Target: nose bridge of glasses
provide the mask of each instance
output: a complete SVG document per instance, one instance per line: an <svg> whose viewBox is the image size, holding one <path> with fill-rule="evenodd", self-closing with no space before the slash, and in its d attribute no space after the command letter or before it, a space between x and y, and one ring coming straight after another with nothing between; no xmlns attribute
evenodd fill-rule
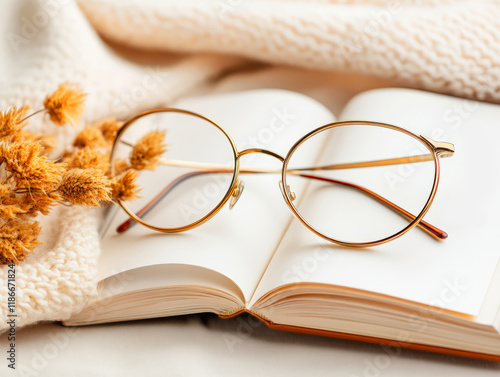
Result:
<svg viewBox="0 0 500 377"><path fill-rule="evenodd" d="M259 148L249 148L251 149L246 149L238 153L237 156L238 159L243 156L248 154L257 153L268 155L277 159L281 162L284 162L284 158L278 154L274 152L267 150ZM229 205L229 209L232 209L239 199L244 189L244 182L239 179L236 185L231 194ZM265 172L263 171L255 170L254 172Z"/></svg>
<svg viewBox="0 0 500 377"><path fill-rule="evenodd" d="M284 162L285 158L280 155L274 152L265 149L257 148L249 148L251 149L246 149L238 153L238 158L245 155L253 153L258 153L268 155L277 159L281 161L282 162Z"/></svg>

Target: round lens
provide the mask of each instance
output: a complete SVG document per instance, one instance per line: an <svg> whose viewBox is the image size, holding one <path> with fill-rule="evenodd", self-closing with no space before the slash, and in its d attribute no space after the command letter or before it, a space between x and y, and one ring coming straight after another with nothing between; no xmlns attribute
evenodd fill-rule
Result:
<svg viewBox="0 0 500 377"><path fill-rule="evenodd" d="M381 241L399 234L415 224L415 220L425 209L432 195L436 181L436 165L434 151L419 138L402 129L390 125L357 123L350 122L329 125L310 135L295 146L289 154L284 175L284 185L289 186L288 197L295 212L309 227L331 240L350 244L361 244ZM321 145L318 161L311 166L303 163L308 160L312 145ZM294 187L298 187L303 180L309 181L305 190L299 189L294 193Z"/></svg>
<svg viewBox="0 0 500 377"><path fill-rule="evenodd" d="M149 226L166 230L174 231L202 222L212 215L228 197L236 174L235 167L236 153L230 140L222 129L210 121L196 114L175 110L163 110L140 116L126 125L115 142L112 158L115 174L119 173L120 166L130 166L139 172L136 182L139 189L139 198L120 203L129 214ZM153 154L162 152L158 157ZM161 141L161 148L157 145Z"/></svg>

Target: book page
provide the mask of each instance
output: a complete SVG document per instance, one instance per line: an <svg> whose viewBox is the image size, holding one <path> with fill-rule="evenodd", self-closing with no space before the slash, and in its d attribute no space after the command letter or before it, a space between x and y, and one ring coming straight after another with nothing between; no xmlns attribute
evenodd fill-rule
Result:
<svg viewBox="0 0 500 377"><path fill-rule="evenodd" d="M235 282L248 300L256 287L291 218L291 213L285 203L279 188L280 174L240 174L240 179L245 182L245 190L231 211L227 204L211 219L197 228L180 233L164 234L139 225L134 226L125 233L117 234L115 228L129 218L120 207L116 210L103 237L98 276L100 280L121 272L146 266L165 264L191 265L216 271ZM201 97L181 101L173 107L194 111L210 118L224 128L234 140L239 151L250 148L264 148L284 156L296 140L315 127L333 121L333 116L323 105L301 94L279 90L255 90L246 92ZM247 154L240 158L240 170L250 166L280 170L282 166L279 160L266 155ZM209 140L201 140L193 135L192 139L200 151ZM314 147L311 151L311 158L318 154ZM168 146L168 132L165 140Z"/></svg>
<svg viewBox="0 0 500 377"><path fill-rule="evenodd" d="M294 282L323 283L375 292L471 315L479 313L499 259L498 232L500 228L500 154L498 153L500 106L407 89L380 89L363 93L353 98L341 114L341 120L366 120L384 122L400 126L439 141L454 143L456 151L452 157L440 159L441 177L434 201L424 220L446 231L450 237L441 241L433 239L416 227L401 237L388 243L366 249L356 249L338 246L318 237L297 220L293 221L252 299L252 303L274 288Z"/></svg>

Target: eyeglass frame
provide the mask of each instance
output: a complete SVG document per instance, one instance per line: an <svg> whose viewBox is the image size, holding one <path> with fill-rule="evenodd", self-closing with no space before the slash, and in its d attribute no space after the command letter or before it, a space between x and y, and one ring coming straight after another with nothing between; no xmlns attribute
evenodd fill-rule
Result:
<svg viewBox="0 0 500 377"><path fill-rule="evenodd" d="M315 234L328 241L346 247L362 248L376 246L398 238L417 226L422 225L421 229L439 239L447 238L447 233L430 224L421 221L431 206L436 194L440 176L440 167L439 158L451 156L456 152L453 143L435 141L422 135L418 135L404 128L386 123L361 120L340 121L328 123L309 132L300 138L290 149L285 157L271 151L260 148L250 148L238 151L235 142L226 130L214 121L200 114L188 110L173 108L158 108L140 113L125 122L117 132L110 153L110 176L116 175L113 161L120 136L137 120L151 114L158 113L175 113L193 116L206 121L221 131L230 143L233 152L234 162L233 176L228 189L221 201L207 214L193 223L181 227L171 228L162 228L145 222L132 211L119 199L117 201L121 208L129 215L131 220L156 231L164 233L177 233L193 229L205 223L217 214L232 197L237 201L243 189L239 180L240 168L240 157L252 153L259 153L271 156L282 162L280 189L287 205L302 223ZM431 154L435 169L432 188L426 203L418 216L410 215L413 219L405 228L394 234L379 240L366 242L349 242L337 240L327 236L318 231L307 222L292 203L294 199L286 182L287 167L290 159L294 152L307 140L321 132L338 126L361 125L380 127L401 132L419 141L427 147ZM441 232L444 236L438 236L435 230ZM391 204L393 203L382 197L380 197ZM231 202L231 207L235 204Z"/></svg>

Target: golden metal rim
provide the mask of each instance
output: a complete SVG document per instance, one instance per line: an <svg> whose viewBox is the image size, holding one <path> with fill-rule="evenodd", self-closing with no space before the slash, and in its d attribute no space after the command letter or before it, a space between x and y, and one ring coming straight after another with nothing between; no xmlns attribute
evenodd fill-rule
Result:
<svg viewBox="0 0 500 377"><path fill-rule="evenodd" d="M199 220L185 226L173 228L164 228L155 226L145 222L137 216L134 212L130 210L124 202L118 200L118 205L136 222L151 229L165 233L177 233L192 229L203 224L219 212L230 198L236 187L239 171L239 155L234 141L226 131L214 121L202 115L187 110L172 108L161 108L143 112L126 121L117 133L116 137L111 150L110 161L110 174L114 177L114 160L118 142L121 136L134 122L143 117L154 113L169 112L184 114L196 117L208 122L220 130L225 135L231 146L234 159L234 171L231 183L226 193L222 199L214 209Z"/></svg>
<svg viewBox="0 0 500 377"><path fill-rule="evenodd" d="M202 218L188 225L175 228L162 228L144 222L131 211L121 200L117 202L134 221L151 229L166 233L176 233L192 229L204 223L213 217L228 202L237 186L240 169L240 157L252 153L262 153L279 159L283 164L281 172L282 182L282 187L286 187L286 172L291 156L305 141L321 132L335 127L351 125L364 125L381 127L401 132L419 141L431 152L435 168L433 186L426 203L422 210L409 225L395 234L376 241L364 242L346 242L329 237L318 231L303 218L295 207L286 189L281 191L287 205L302 223L315 234L331 242L342 246L359 248L379 245L395 239L405 234L417 225L428 211L434 199L439 182L440 168L438 153L447 153L446 148L453 145L446 143L435 143L430 139L416 134L404 128L386 123L360 120L356 121L345 121L333 122L319 127L303 136L293 145L284 158L274 152L258 148L251 148L238 152L234 141L225 129L212 120L202 115L187 110L172 108L161 108L143 112L126 121L117 133L111 152L110 163L110 173L114 177L114 170L113 161L115 157L117 142L126 129L137 120L152 113L167 112L173 112L193 116L206 121L221 131L230 143L233 152L234 162L234 171L231 183L225 195L216 207Z"/></svg>
<svg viewBox="0 0 500 377"><path fill-rule="evenodd" d="M287 204L293 212L303 224L315 234L331 242L342 246L359 248L375 246L385 243L400 237L416 226L423 218L429 209L434 199L439 181L440 169L440 165L435 146L426 138L401 127L385 123L369 121L338 121L322 126L308 133L296 142L289 151L285 158L282 169L282 181L283 187L287 187L286 176L286 171L291 157L301 144L319 133L329 129L342 126L357 125L363 125L381 127L390 129L401 132L420 141L432 154L435 167L433 186L426 203L419 215L406 227L395 234L376 241L364 242L348 242L335 239L327 236L318 231L302 217L292 202L287 190L282 190L282 194Z"/></svg>

